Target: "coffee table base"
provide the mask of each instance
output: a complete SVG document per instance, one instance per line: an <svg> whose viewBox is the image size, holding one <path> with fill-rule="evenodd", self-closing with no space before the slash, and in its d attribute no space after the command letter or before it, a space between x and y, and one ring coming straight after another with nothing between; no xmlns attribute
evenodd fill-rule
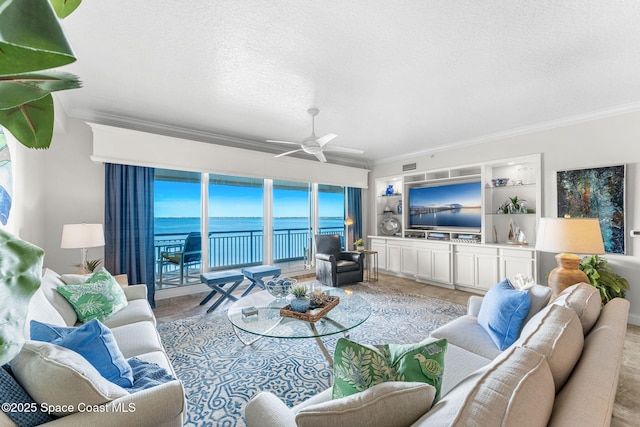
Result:
<svg viewBox="0 0 640 427"><path fill-rule="evenodd" d="M333 368L333 359L327 349L320 337L316 327L314 323L308 323L315 336L315 340L323 355L327 361L329 365ZM247 341L242 338L238 332L239 328L232 324L232 328L234 333L240 342L244 345L249 346L253 344L259 340L265 337L265 335L259 335L255 338L251 340ZM345 331L343 334L345 338L349 338L349 331ZM320 321L327 321L335 323L335 322L328 318L324 318ZM277 322L272 329L278 326L279 322ZM249 331L245 333L250 334Z"/></svg>

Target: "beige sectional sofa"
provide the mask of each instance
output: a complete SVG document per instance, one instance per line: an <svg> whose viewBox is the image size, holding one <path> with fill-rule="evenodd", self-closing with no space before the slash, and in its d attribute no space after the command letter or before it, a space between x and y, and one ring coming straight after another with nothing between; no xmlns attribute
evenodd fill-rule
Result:
<svg viewBox="0 0 640 427"><path fill-rule="evenodd" d="M184 390L180 381L174 380L132 394L99 376L97 371L80 360L71 371L68 367L58 373L55 361L50 372L38 372L23 376L28 385L22 384L37 402L41 403L36 396L40 396L49 405L75 403L75 412L56 419L45 425L59 426L182 426L186 408ZM146 299L147 290L145 285L123 286L128 303L126 307L104 320L103 324L111 330L119 348L126 359L136 357L140 360L157 364L176 378L174 370L165 352L156 329L156 320L152 310ZM34 320L59 326L71 326L79 324L72 306L54 288L65 285L60 276L48 268L44 273L41 285L30 301L25 337L29 338L29 320ZM37 342L27 341L20 353L12 360L11 364L47 362L47 358L55 359L55 346L46 347ZM15 426L12 420L0 411L0 426Z"/></svg>
<svg viewBox="0 0 640 427"><path fill-rule="evenodd" d="M386 385L387 391L376 390L380 385L346 398L331 401L331 388L290 409L272 394L260 392L245 406L245 418L249 427L260 426L382 425L378 421L385 419L395 420L391 425L434 426L570 426L606 426L610 424L620 368L629 307L628 301L617 297L602 308L598 290L587 284L577 284L567 289L548 304L544 300L545 288L537 284L532 291L544 303L534 304L516 342L501 352L491 338L476 322L483 298L474 296L469 299L468 314L432 332L432 337L448 339L441 398L433 407L428 400L417 398L416 387ZM407 407L407 399L413 403Z"/></svg>

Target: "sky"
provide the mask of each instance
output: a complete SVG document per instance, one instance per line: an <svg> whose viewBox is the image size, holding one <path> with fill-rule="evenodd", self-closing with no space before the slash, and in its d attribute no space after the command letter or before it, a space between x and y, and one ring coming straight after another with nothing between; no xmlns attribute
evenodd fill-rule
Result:
<svg viewBox="0 0 640 427"><path fill-rule="evenodd" d="M410 207L423 206L440 206L452 204L460 204L464 206L481 206L481 182L473 182L471 183L454 184L439 186L416 188L410 190Z"/></svg>
<svg viewBox="0 0 640 427"><path fill-rule="evenodd" d="M263 188L233 186L225 185L217 185L209 187L209 217L263 217ZM200 184L196 183L156 180L154 184L155 217L200 217ZM274 217L307 217L309 213L309 193L301 191L283 190L275 189L274 194ZM321 192L319 196L319 217L342 217L344 213L344 194Z"/></svg>

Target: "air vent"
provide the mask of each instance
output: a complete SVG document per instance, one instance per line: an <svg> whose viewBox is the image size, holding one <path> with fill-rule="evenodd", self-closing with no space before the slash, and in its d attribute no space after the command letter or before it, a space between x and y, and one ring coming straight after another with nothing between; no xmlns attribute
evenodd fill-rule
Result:
<svg viewBox="0 0 640 427"><path fill-rule="evenodd" d="M406 164L402 166L402 168L403 172L415 170L417 166L416 167L416 163L412 163L410 164Z"/></svg>

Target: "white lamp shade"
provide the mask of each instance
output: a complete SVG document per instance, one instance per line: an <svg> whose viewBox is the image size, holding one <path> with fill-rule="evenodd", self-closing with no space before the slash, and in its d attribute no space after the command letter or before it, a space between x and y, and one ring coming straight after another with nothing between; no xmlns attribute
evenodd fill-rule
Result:
<svg viewBox="0 0 640 427"><path fill-rule="evenodd" d="M560 253L597 254L604 254L604 246L600 226L597 218L541 218L536 243L536 250L545 252Z"/></svg>
<svg viewBox="0 0 640 427"><path fill-rule="evenodd" d="M67 224L63 226L61 244L61 248L85 248L105 246L104 233L102 224L82 224Z"/></svg>

